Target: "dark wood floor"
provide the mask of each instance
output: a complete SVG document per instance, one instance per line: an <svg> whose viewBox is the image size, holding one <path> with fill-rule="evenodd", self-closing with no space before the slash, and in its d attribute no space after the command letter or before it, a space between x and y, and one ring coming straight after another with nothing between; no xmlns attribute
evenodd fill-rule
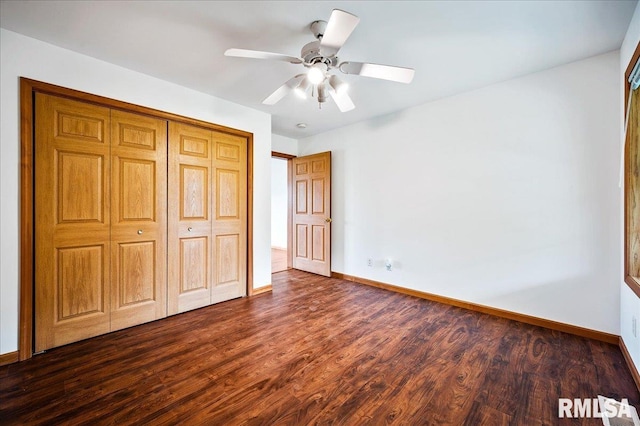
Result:
<svg viewBox="0 0 640 426"><path fill-rule="evenodd" d="M626 398L637 407L640 399L619 347L336 279L323 278L294 270L273 275L273 293L232 301L55 349L22 363L0 367L0 424L279 424L392 424L477 425L602 424L601 419L558 421L558 397L591 398L600 394L618 399Z"/></svg>

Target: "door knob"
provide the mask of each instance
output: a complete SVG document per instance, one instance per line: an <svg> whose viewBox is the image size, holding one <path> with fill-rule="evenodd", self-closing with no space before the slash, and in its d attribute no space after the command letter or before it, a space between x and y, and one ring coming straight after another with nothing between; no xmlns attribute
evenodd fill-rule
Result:
<svg viewBox="0 0 640 426"><path fill-rule="evenodd" d="M330 218L326 218L325 221L327 223L331 223L332 221L332 219Z"/></svg>
<svg viewBox="0 0 640 426"><path fill-rule="evenodd" d="M138 235L142 235L143 234L143 230L139 229L137 232Z"/></svg>
<svg viewBox="0 0 640 426"><path fill-rule="evenodd" d="M189 232L193 231L192 230L192 227L188 227L187 230Z"/></svg>

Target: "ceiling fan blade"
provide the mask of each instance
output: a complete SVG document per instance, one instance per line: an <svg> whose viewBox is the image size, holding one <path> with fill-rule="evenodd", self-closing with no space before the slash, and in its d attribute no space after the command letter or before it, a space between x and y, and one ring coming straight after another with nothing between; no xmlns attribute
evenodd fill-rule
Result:
<svg viewBox="0 0 640 426"><path fill-rule="evenodd" d="M398 67L394 66L356 62L344 62L339 65L339 69L346 74L352 74L381 79L404 83L410 83L414 76L415 70L411 68Z"/></svg>
<svg viewBox="0 0 640 426"><path fill-rule="evenodd" d="M299 58L287 55L275 53L259 51L232 48L225 51L225 56L238 57L258 59L262 59L275 60L287 62L294 64L299 64L303 63L303 60Z"/></svg>
<svg viewBox="0 0 640 426"><path fill-rule="evenodd" d="M331 87L329 87L329 93L341 112L346 112L354 109L355 105L347 93L343 93L339 94Z"/></svg>
<svg viewBox="0 0 640 426"><path fill-rule="evenodd" d="M321 40L320 45L321 53L325 56L331 56L337 53L351 34L361 19L347 12L335 8L332 12Z"/></svg>
<svg viewBox="0 0 640 426"><path fill-rule="evenodd" d="M306 77L304 74L299 74L289 80L277 89L270 95L261 102L266 105L274 105L278 102L293 90L293 88L297 86L302 79Z"/></svg>

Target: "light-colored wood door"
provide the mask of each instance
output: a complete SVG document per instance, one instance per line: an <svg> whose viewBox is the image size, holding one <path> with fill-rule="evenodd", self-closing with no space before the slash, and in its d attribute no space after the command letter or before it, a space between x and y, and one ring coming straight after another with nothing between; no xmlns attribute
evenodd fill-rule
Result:
<svg viewBox="0 0 640 426"><path fill-rule="evenodd" d="M36 97L35 116L35 331L35 352L108 332L110 328L110 219L110 113L110 109L38 93Z"/></svg>
<svg viewBox="0 0 640 426"><path fill-rule="evenodd" d="M211 297L211 304L239 297L246 296L247 268L247 172L247 141L246 137L239 136L213 131L213 168L212 172L213 186L212 209L214 213L213 220L213 277Z"/></svg>
<svg viewBox="0 0 640 426"><path fill-rule="evenodd" d="M112 187L111 234L112 257L111 262L111 331L165 317L167 313L166 298L167 192L167 121L155 118L112 109L111 123L112 153L112 164L111 183Z"/></svg>
<svg viewBox="0 0 640 426"><path fill-rule="evenodd" d="M327 152L308 156L293 158L293 268L331 277L330 254L331 232L331 152Z"/></svg>
<svg viewBox="0 0 640 426"><path fill-rule="evenodd" d="M213 253L212 246L213 235L211 207L212 201L212 154L213 150L212 131L197 127L179 123L169 122L169 178L168 183L169 211L168 245L170 255L168 261L168 314L175 314L211 304L211 285Z"/></svg>

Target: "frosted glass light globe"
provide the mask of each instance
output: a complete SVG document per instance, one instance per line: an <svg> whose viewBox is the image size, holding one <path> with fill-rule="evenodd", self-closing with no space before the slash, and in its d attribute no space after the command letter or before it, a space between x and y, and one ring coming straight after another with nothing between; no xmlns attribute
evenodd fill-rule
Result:
<svg viewBox="0 0 640 426"><path fill-rule="evenodd" d="M324 64L316 64L308 69L307 77L310 83L315 85L318 84L324 80L326 67Z"/></svg>

